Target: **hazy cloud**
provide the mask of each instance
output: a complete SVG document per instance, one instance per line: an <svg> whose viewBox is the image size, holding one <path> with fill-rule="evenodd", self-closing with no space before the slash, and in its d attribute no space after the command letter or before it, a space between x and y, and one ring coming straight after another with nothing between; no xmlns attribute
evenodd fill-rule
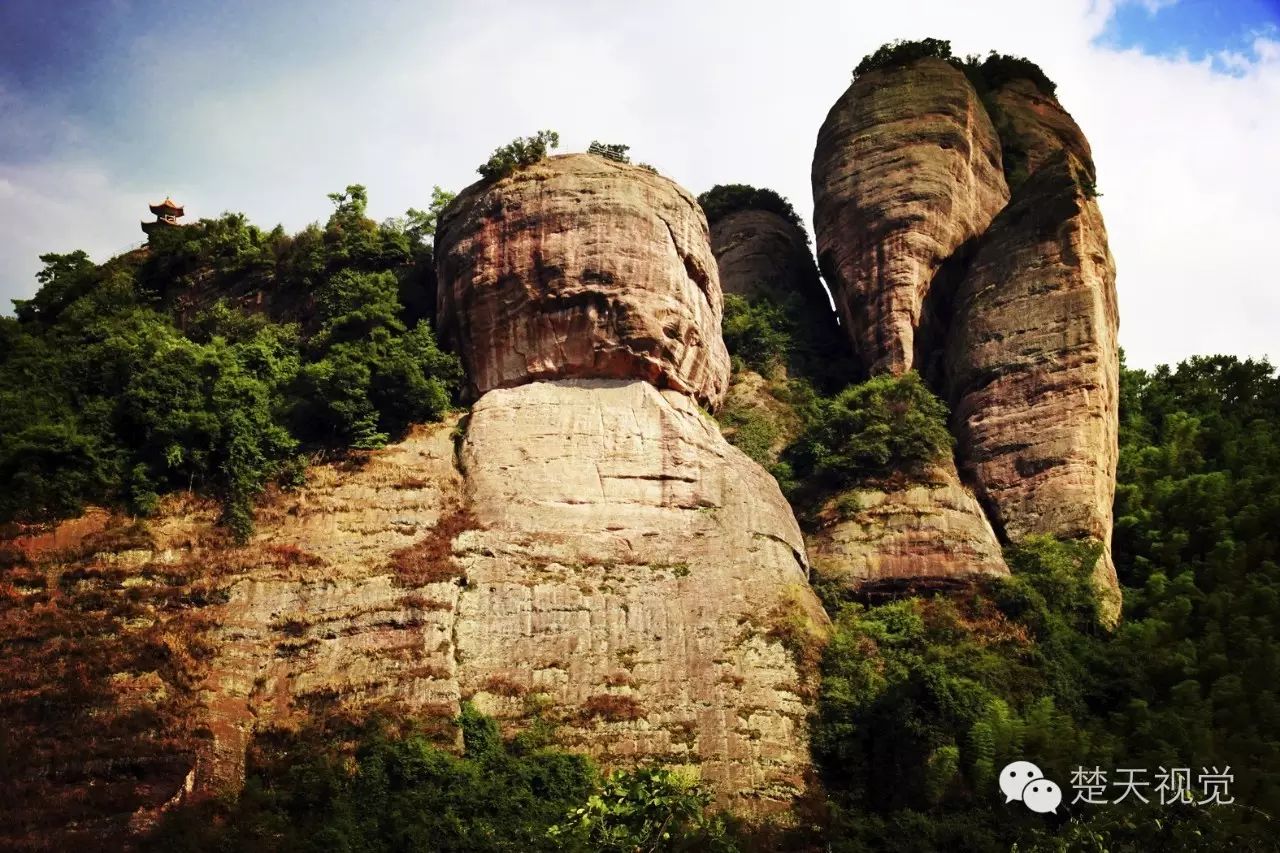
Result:
<svg viewBox="0 0 1280 853"><path fill-rule="evenodd" d="M137 224L150 202L170 192L194 217L241 209L256 223L296 228L327 215L325 194L353 182L366 183L377 218L426 204L433 183L456 189L476 179L474 169L497 144L544 127L560 130L563 150L583 149L592 138L631 144L633 153L696 192L723 181L771 186L791 198L806 219L811 209L809 173L816 131L861 56L891 38L949 37L957 54L999 51L1030 56L1059 84L1059 97L1091 138L1119 276L1123 343L1133 364L1147 365L1204 352L1280 355L1276 331L1280 302L1261 248L1280 228L1280 175L1273 150L1280 133L1280 46L1264 34L1226 60L1157 57L1099 44L1113 6L1085 1L1029 6L1022 0L959 4L822 2L588 3L433 3L429 12L400 3L326 4L314 13L259 13L246 4L240 23L191 21L120 37L106 90L92 114L49 112L34 92L0 93L1 127L15 114L48 152L0 167L0 297L29 296L38 252L82 247L98 258L143 238Z"/></svg>

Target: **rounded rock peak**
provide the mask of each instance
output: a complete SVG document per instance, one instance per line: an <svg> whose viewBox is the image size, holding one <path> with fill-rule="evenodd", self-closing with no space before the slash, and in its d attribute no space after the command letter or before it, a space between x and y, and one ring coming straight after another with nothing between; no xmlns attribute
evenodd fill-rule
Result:
<svg viewBox="0 0 1280 853"><path fill-rule="evenodd" d="M464 190L442 215L435 242L439 281L437 314L441 335L458 350L467 368L472 395L540 380L571 378L639 379L690 395L703 405L718 406L727 389L730 365L721 334L722 294L705 218L695 198L680 186L648 169L589 154L567 154L547 158L499 180L478 182Z"/></svg>
<svg viewBox="0 0 1280 853"><path fill-rule="evenodd" d="M999 137L977 93L963 72L941 59L924 58L903 66L862 73L831 108L818 134L813 162L814 226L820 268L832 292L847 332L864 368L871 373L904 373L938 345L931 333L919 334L928 314L929 288L944 262L966 242L980 235L1009 200Z"/></svg>

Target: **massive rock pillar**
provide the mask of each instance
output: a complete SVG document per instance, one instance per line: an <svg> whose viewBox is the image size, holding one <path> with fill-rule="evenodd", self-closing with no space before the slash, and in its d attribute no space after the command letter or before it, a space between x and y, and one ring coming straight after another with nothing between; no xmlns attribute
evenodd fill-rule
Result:
<svg viewBox="0 0 1280 853"><path fill-rule="evenodd" d="M814 223L820 268L831 287L844 324L864 367L871 373L902 373L915 366L917 355L937 345L935 341L916 341L931 287L944 262L964 244L981 234L1008 199L997 133L966 75L941 59L923 59L907 67L868 72L859 76L831 109L819 132L813 165Z"/></svg>
<svg viewBox="0 0 1280 853"><path fill-rule="evenodd" d="M472 186L445 212L437 240L441 327L460 346L477 399L459 452L468 501L480 527L455 539L455 553L466 578L455 629L461 691L500 717L519 718L535 694L557 712L564 740L612 762L653 758L695 765L726 800L753 811L781 809L805 788L809 764L806 722L815 686L814 657L827 621L809 585L801 532L774 479L724 439L699 404L717 404L728 384L728 360L720 334L721 291L705 223L696 201L672 182L644 170L589 155L552 157L500 181Z"/></svg>

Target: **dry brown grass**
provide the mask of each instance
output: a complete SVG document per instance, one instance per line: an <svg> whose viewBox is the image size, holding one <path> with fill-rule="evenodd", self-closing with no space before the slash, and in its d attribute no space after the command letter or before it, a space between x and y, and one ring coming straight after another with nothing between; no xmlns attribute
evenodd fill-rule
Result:
<svg viewBox="0 0 1280 853"><path fill-rule="evenodd" d="M402 586L414 587L456 580L461 574L453 558L452 543L457 536L466 531L480 528L477 520L469 508L457 507L441 516L436 524L421 541L391 554L391 567Z"/></svg>
<svg viewBox="0 0 1280 853"><path fill-rule="evenodd" d="M496 674L487 678L481 686L481 690L490 694L511 697L519 697L525 695L527 688L522 684L505 675Z"/></svg>
<svg viewBox="0 0 1280 853"><path fill-rule="evenodd" d="M598 694L588 698L581 707L580 714L584 720L601 719L612 722L634 721L644 717L644 709L640 702L632 696L619 694Z"/></svg>

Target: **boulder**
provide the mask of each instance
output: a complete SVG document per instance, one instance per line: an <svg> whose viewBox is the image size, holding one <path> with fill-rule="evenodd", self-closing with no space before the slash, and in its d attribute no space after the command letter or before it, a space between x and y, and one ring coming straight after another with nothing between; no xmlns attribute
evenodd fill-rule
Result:
<svg viewBox="0 0 1280 853"><path fill-rule="evenodd" d="M950 460L915 482L870 482L832 497L822 505L807 541L815 579L860 594L892 593L957 588L981 577L1009 575L998 540L971 491L962 485Z"/></svg>
<svg viewBox="0 0 1280 853"><path fill-rule="evenodd" d="M496 181L482 181L464 190L443 213L435 240L438 275L438 322L442 337L462 355L474 399L488 391L542 379L587 378L641 379L688 394L711 408L719 404L728 385L729 359L719 334L723 300L705 219L696 199L672 181L646 169L585 153L550 157Z"/></svg>

